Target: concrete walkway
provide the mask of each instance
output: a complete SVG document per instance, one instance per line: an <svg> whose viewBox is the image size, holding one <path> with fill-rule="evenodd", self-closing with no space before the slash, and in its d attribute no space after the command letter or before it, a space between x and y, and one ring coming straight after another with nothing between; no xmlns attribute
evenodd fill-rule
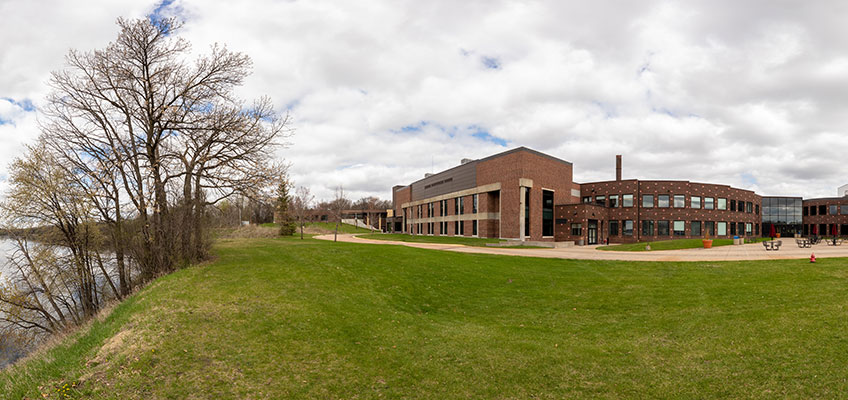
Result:
<svg viewBox="0 0 848 400"><path fill-rule="evenodd" d="M813 252L817 258L848 257L848 244L841 246L829 246L823 243L809 248L799 248L793 239L783 239L783 244L779 251L766 251L761 243L715 247L710 249L703 248L644 252L625 252L596 250L598 246L580 246L569 248L511 248L477 247L454 244L419 243L384 240L372 240L360 238L350 234L338 235L338 241L357 243L391 245L401 245L418 248L451 251L465 253L507 255L552 258L599 260L660 261L722 261L788 259L808 259ZM322 235L315 238L333 241L333 235Z"/></svg>

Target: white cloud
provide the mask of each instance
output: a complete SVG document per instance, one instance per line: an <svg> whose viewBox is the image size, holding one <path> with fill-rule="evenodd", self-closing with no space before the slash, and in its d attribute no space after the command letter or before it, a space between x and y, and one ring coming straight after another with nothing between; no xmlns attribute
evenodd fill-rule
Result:
<svg viewBox="0 0 848 400"><path fill-rule="evenodd" d="M761 194L833 195L836 187L848 181L842 161L848 140L845 89L848 82L848 31L830 1L781 8L768 1L664 2L535 2L259 1L242 2L178 0L165 9L186 19L183 35L202 53L215 41L254 58L254 72L239 93L247 98L270 94L281 111L290 106L297 134L281 156L292 162L293 179L312 188L319 198L331 198L334 185L343 184L351 197L374 195L388 199L392 185L409 183L427 173L456 165L462 157L480 158L522 144L573 162L577 182L612 178L615 154L624 154L626 177L684 179L728 184L757 190ZM156 7L156 2L103 2L97 6L13 1L0 4L6 23L0 30L0 97L37 102L45 95L48 72L60 68L68 47L86 50L102 47L116 35L114 20L119 16L141 16ZM7 164L19 144L33 137L34 119L28 112L0 110L0 115L11 115L16 123L0 125L0 164ZM472 135L482 130L507 143L506 148Z"/></svg>

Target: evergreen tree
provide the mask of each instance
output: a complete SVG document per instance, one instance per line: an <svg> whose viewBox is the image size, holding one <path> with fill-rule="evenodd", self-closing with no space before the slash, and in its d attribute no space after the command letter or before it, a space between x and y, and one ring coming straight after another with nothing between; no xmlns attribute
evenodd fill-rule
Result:
<svg viewBox="0 0 848 400"><path fill-rule="evenodd" d="M281 236L288 236L293 235L296 231L296 226L295 221L290 212L289 207L291 199L289 192L291 184L287 179L283 179L278 186L276 192L276 221L279 225L280 229L279 232Z"/></svg>

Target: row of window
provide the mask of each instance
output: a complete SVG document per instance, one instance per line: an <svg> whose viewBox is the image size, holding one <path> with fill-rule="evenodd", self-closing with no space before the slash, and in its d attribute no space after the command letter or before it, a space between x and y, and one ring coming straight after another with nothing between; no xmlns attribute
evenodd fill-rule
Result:
<svg viewBox="0 0 848 400"><path fill-rule="evenodd" d="M741 200L736 200L724 198L719 198L695 196L690 196L689 208L696 209L709 209L726 210L759 214L759 205ZM642 196L641 208L686 208L686 195L648 194ZM633 207L634 203L634 194L625 194L620 196L621 202L619 202L619 195L599 195L594 197L588 196L583 196L583 203L593 203L606 207L608 202L610 208L625 207Z"/></svg>
<svg viewBox="0 0 848 400"><path fill-rule="evenodd" d="M835 230L837 235L843 236L848 235L848 224L803 224L803 236L811 235L828 236L833 235Z"/></svg>
<svg viewBox="0 0 848 400"><path fill-rule="evenodd" d="M711 235L723 236L732 235L759 235L759 224L743 223L704 221L689 221L690 236L703 236L707 231ZM661 220L657 221L649 220L641 220L641 236L686 236L686 221L679 220L675 221ZM609 221L609 236L619 236L620 226L623 236L633 236L634 228L634 220ZM582 223L571 223L571 236L582 236Z"/></svg>
<svg viewBox="0 0 848 400"><path fill-rule="evenodd" d="M830 215L848 215L848 205L832 205L828 205L808 206L803 207L803 216Z"/></svg>
<svg viewBox="0 0 848 400"><path fill-rule="evenodd" d="M435 202L430 202L426 204L426 215L424 212L424 205L422 204L417 206L417 218L432 217L435 215ZM454 199L454 215L461 215L465 213L464 198L462 197L458 197ZM439 216L448 216L448 200L441 200L439 203ZM472 213L478 213L478 194L475 194L471 196L472 198Z"/></svg>
<svg viewBox="0 0 848 400"><path fill-rule="evenodd" d="M416 224L416 230L413 234L420 234L431 235L435 234L435 223L431 222L429 223L420 223ZM460 221L454 221L454 235L460 236L464 236L465 232L465 224ZM448 221L438 222L438 235L448 235ZM478 236L478 220L472 220L472 229L471 236Z"/></svg>

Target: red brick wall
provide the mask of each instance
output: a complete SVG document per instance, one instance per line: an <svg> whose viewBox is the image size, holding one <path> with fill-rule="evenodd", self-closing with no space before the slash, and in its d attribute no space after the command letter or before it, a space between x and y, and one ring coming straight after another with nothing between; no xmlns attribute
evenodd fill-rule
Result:
<svg viewBox="0 0 848 400"><path fill-rule="evenodd" d="M848 197L843 197L839 198L827 198L804 200L802 204L805 209L805 215L802 215L803 223L806 227L808 235L812 234L811 225L817 225L817 235L831 235L830 226L835 224L839 233L843 232L842 225L848 225L848 214L842 214L842 205L848 205ZM837 205L837 214L833 215L829 214L829 205ZM818 213L818 207L823 205L827 208L825 216ZM809 210L811 206L816 207L816 215L810 215ZM822 224L827 225L827 232L822 232L818 226Z"/></svg>
<svg viewBox="0 0 848 400"><path fill-rule="evenodd" d="M530 235L529 240L553 240L553 238L542 238L542 188L554 190L554 204L565 204L571 202L572 174L572 165L527 151L519 151L481 162L477 166L477 186L501 182L500 199L500 219L499 236L505 238L520 238L520 194L519 179L524 178L531 179L533 183L530 194Z"/></svg>

